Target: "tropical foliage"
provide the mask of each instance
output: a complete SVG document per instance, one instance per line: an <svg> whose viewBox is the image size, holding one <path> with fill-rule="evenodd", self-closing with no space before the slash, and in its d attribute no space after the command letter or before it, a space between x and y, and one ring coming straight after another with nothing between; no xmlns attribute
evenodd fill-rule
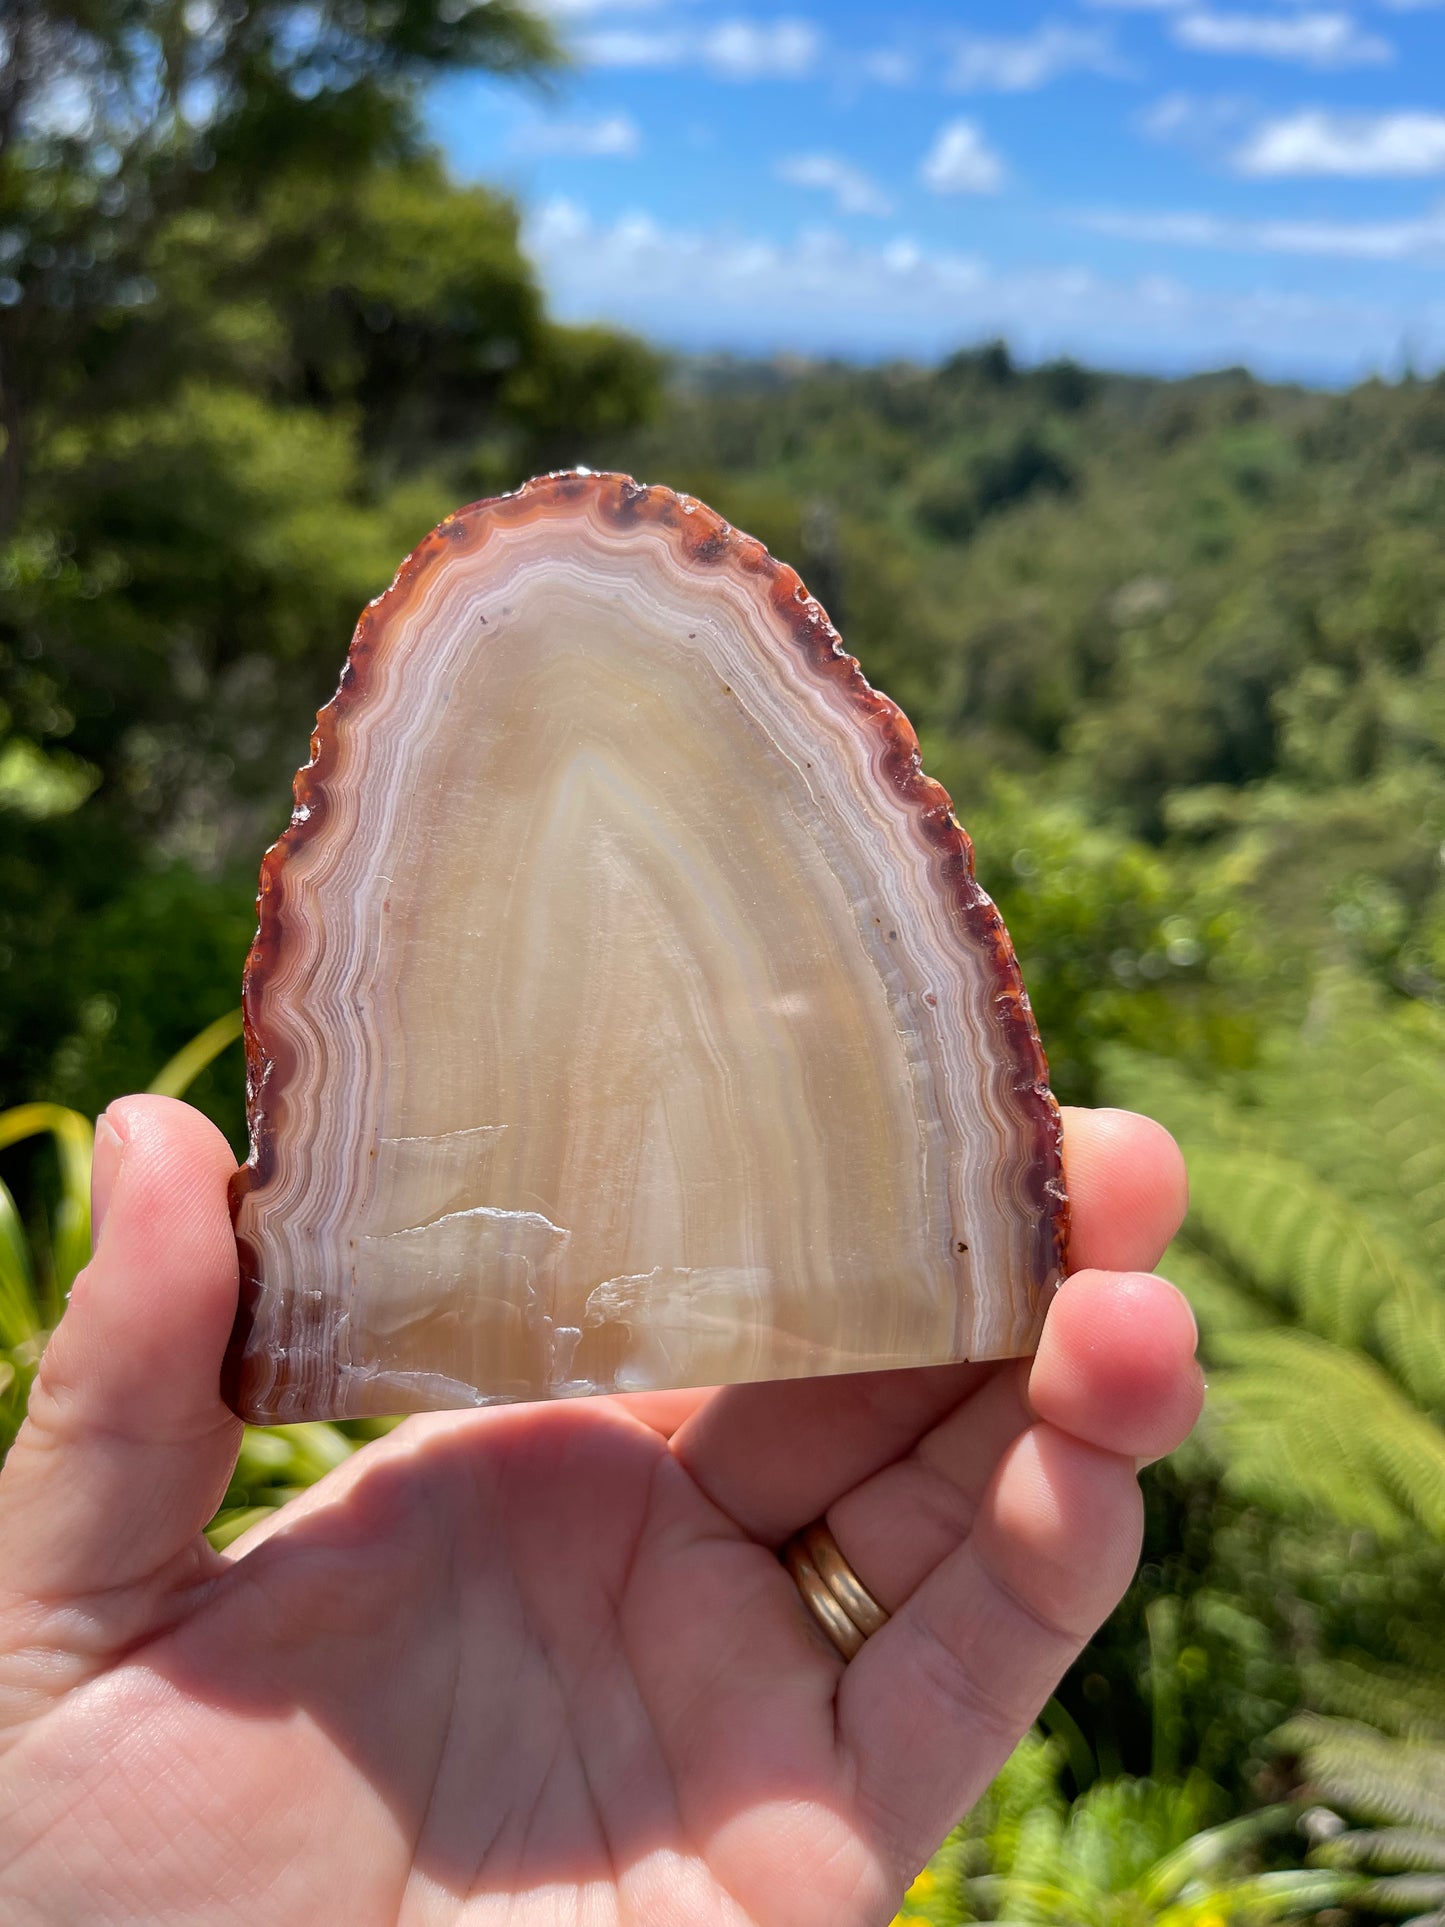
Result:
<svg viewBox="0 0 1445 1927"><path fill-rule="evenodd" d="M1364 1876L1348 1899L1366 1913L1404 1919L1414 1927L1440 1927L1445 1920L1445 1722L1435 1721L1433 1737L1419 1735L1394 1743L1364 1727L1303 1715L1280 1732L1280 1742L1297 1748L1312 1792L1329 1806L1309 1816L1322 1839L1311 1858L1321 1866L1360 1871ZM1348 1827L1330 1809L1336 1809L1363 1825Z"/></svg>
<svg viewBox="0 0 1445 1927"><path fill-rule="evenodd" d="M1294 1833L1297 1807L1274 1804L1238 1819L1220 1821L1220 1792L1198 1774L1170 1782L1122 1777L1096 1783L1071 1802L1059 1788L1063 1754L1054 1744L1032 1735L1017 1751L983 1800L911 1889L899 1921L945 1927L977 1922L1033 1923L1038 1927L1258 1927L1303 1919L1350 1896L1363 1883L1346 1873L1293 1867L1266 1871L1260 1864L1263 1845Z"/></svg>
<svg viewBox="0 0 1445 1927"><path fill-rule="evenodd" d="M1169 1123L1191 1148L1191 1210L1170 1262L1198 1310L1215 1376L1208 1434L1235 1489L1275 1509L1321 1510L1386 1542L1445 1540L1445 1034L1432 1010L1385 1008L1348 981L1321 979L1300 1025L1271 1035L1251 1072L1223 1091L1203 1087L1176 1066L1129 1055L1114 1058L1110 1089Z"/></svg>

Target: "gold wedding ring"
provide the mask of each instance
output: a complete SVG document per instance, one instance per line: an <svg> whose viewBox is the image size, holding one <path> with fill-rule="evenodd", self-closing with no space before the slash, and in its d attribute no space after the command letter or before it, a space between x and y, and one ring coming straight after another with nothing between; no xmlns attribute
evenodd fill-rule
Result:
<svg viewBox="0 0 1445 1927"><path fill-rule="evenodd" d="M780 1556L814 1617L844 1660L852 1660L867 1638L885 1624L889 1616L867 1590L843 1556L822 1518L802 1529L783 1546Z"/></svg>

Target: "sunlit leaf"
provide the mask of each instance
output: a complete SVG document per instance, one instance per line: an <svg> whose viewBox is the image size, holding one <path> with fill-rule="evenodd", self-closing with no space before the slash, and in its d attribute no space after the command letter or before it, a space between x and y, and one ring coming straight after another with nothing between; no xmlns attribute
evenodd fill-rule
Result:
<svg viewBox="0 0 1445 1927"><path fill-rule="evenodd" d="M242 1011L238 1008L213 1021L169 1060L148 1087L152 1094L181 1098L203 1070L242 1035L243 1021Z"/></svg>

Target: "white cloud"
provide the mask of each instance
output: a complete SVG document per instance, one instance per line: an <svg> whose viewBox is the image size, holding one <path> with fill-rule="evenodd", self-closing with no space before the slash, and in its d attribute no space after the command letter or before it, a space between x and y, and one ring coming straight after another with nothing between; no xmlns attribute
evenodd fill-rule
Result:
<svg viewBox="0 0 1445 1927"><path fill-rule="evenodd" d="M947 84L959 91L1023 92L1038 89L1068 71L1089 71L1119 78L1126 72L1105 32L1046 21L1024 36L965 35L956 39Z"/></svg>
<svg viewBox="0 0 1445 1927"><path fill-rule="evenodd" d="M694 49L687 35L676 31L653 31L648 29L610 28L588 33L578 42L578 51L583 61L600 66L622 68L669 68L686 64Z"/></svg>
<svg viewBox="0 0 1445 1927"><path fill-rule="evenodd" d="M987 194L999 191L1005 178L1004 164L976 122L960 117L949 122L939 132L921 167L920 178L936 194L966 193Z"/></svg>
<svg viewBox="0 0 1445 1927"><path fill-rule="evenodd" d="M565 246L589 232L591 224L585 211L576 201L558 195L545 202L535 214L529 218L527 238L530 246L544 254Z"/></svg>
<svg viewBox="0 0 1445 1927"><path fill-rule="evenodd" d="M1077 224L1089 231L1113 238L1167 246L1219 246L1229 225L1216 217L1201 213L1162 213L1101 209L1077 216Z"/></svg>
<svg viewBox="0 0 1445 1927"><path fill-rule="evenodd" d="M859 64L864 77L882 85L899 87L909 85L917 77L917 61L912 54L900 50L883 48L864 54Z"/></svg>
<svg viewBox="0 0 1445 1927"><path fill-rule="evenodd" d="M769 24L739 20L721 23L703 36L703 57L710 67L733 78L744 79L797 76L807 73L815 64L821 43L817 30L809 22L784 19Z"/></svg>
<svg viewBox="0 0 1445 1927"><path fill-rule="evenodd" d="M1257 128L1232 158L1238 171L1253 176L1416 177L1445 173L1445 113L1402 111L1377 115L1352 115L1311 108L1267 122Z"/></svg>
<svg viewBox="0 0 1445 1927"><path fill-rule="evenodd" d="M517 139L517 146L528 153L598 158L635 156L641 149L641 136L636 124L626 113L615 113L593 120L563 121L539 121L520 130Z"/></svg>
<svg viewBox="0 0 1445 1927"><path fill-rule="evenodd" d="M590 19L605 15L655 12L670 4L672 0L529 0L532 6L554 18L565 19Z"/></svg>
<svg viewBox="0 0 1445 1927"><path fill-rule="evenodd" d="M1259 101L1244 95L1199 96L1177 90L1159 98L1139 116L1135 126L1147 137L1195 144L1228 161L1236 172L1252 177L1419 178L1445 173L1445 112L1403 109L1374 114L1310 107L1265 117Z"/></svg>
<svg viewBox="0 0 1445 1927"><path fill-rule="evenodd" d="M1389 41L1363 30L1350 14L1340 11L1279 14L1223 13L1196 8L1177 17L1172 28L1174 40L1191 51L1272 59L1318 68L1332 68L1389 63L1395 56Z"/></svg>
<svg viewBox="0 0 1445 1927"><path fill-rule="evenodd" d="M775 171L779 179L790 185L832 194L839 213L886 217L894 211L891 201L866 173L839 157L824 152L784 157L777 165Z"/></svg>
<svg viewBox="0 0 1445 1927"><path fill-rule="evenodd" d="M1198 96L1179 90L1164 95L1143 111L1136 124L1140 132L1150 138L1216 145L1222 137L1234 133L1256 110L1243 96Z"/></svg>
<svg viewBox="0 0 1445 1927"><path fill-rule="evenodd" d="M776 241L737 231L667 228L642 215L609 225L592 223L575 205L554 203L533 221L526 235L556 311L569 320L608 319L683 348L768 353L937 356L964 342L1005 334L1024 357L1067 353L1098 363L1173 371L1240 362L1291 378L1335 379L1392 364L1403 332L1411 333L1421 366L1445 357L1445 302L1418 304L1409 314L1382 298L1289 293L1265 284L1240 293L1201 289L1157 272L1112 279L1072 263L1045 270L997 269L976 256L925 246L904 235L867 247L825 230Z"/></svg>
<svg viewBox="0 0 1445 1927"><path fill-rule="evenodd" d="M1103 210L1082 216L1080 224L1097 233L1152 245L1193 247L1239 252L1322 256L1364 261L1408 261L1445 262L1445 209L1444 205L1423 218L1380 222L1278 221L1233 221L1197 212L1162 213Z"/></svg>
<svg viewBox="0 0 1445 1927"><path fill-rule="evenodd" d="M815 67L823 42L817 28L807 21L788 17L769 21L726 19L706 28L690 29L605 28L582 35L577 46L584 61L605 67L662 69L691 65L703 65L720 77L741 81L798 78Z"/></svg>

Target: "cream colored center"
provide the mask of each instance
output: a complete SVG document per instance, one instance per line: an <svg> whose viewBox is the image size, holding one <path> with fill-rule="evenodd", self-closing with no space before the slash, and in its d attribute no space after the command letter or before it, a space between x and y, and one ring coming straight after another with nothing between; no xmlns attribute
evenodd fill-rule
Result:
<svg viewBox="0 0 1445 1927"><path fill-rule="evenodd" d="M428 800L397 819L375 974L377 1034L384 1037L374 1179L355 1237L351 1320L387 1374L424 1369L444 1337L455 1377L507 1392L746 1379L804 1368L820 1344L839 1368L947 1352L958 1334L946 1181L931 1186L914 1044L901 1034L885 978L905 934L893 910L853 884L824 838L840 807L802 741L779 743L697 629L689 637L676 613L580 594L563 582L535 584L508 609L469 608L475 632L417 773Z"/></svg>

